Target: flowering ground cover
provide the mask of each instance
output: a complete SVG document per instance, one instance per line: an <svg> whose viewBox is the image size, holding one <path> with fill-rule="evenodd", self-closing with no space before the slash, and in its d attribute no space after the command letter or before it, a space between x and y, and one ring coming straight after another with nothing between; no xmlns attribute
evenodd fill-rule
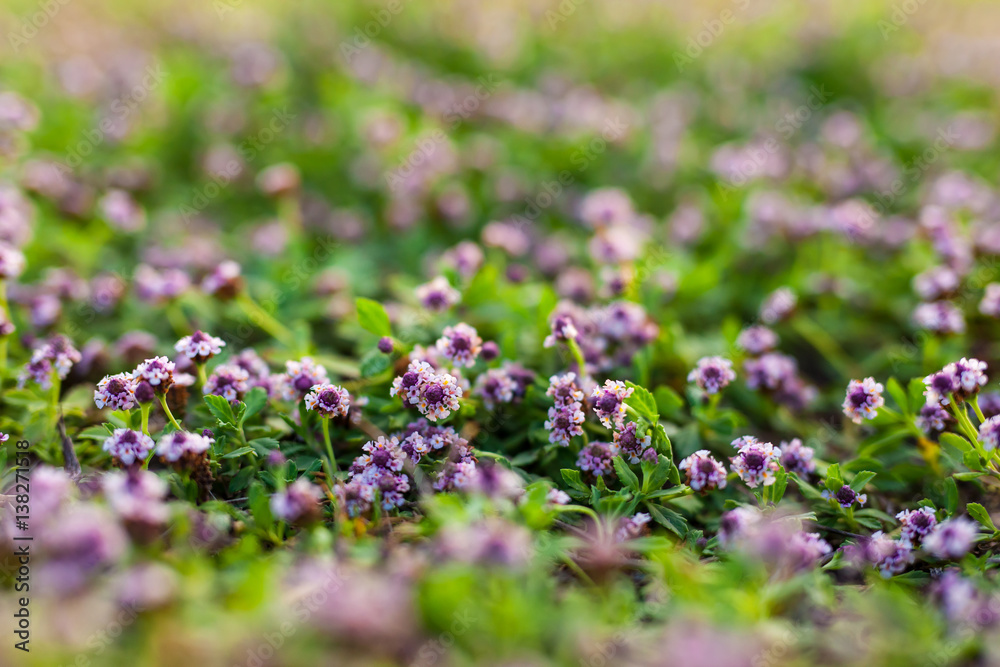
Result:
<svg viewBox="0 0 1000 667"><path fill-rule="evenodd" d="M17 2L0 10L10 52L0 65L0 665L58 666L541 665L990 665L1000 660L1000 585L997 580L1000 500L1000 250L995 51L1000 6L992 2L772 2L647 3L622 0L242 3Z"/></svg>

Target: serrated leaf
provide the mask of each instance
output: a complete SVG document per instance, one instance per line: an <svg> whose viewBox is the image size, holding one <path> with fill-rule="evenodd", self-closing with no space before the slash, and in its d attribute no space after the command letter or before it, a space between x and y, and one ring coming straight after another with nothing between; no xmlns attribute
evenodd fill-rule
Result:
<svg viewBox="0 0 1000 667"><path fill-rule="evenodd" d="M666 528L681 538L684 538L688 529L687 523L683 516L678 513L656 504L646 501L645 506L651 516L657 523Z"/></svg>
<svg viewBox="0 0 1000 667"><path fill-rule="evenodd" d="M360 363L359 369L362 377L367 378L377 375L388 368L390 364L390 360L388 356L376 349L365 354Z"/></svg>
<svg viewBox="0 0 1000 667"><path fill-rule="evenodd" d="M939 439L942 445L946 444L951 446L963 453L971 451L975 448L966 437L950 432L945 432L940 435Z"/></svg>
<svg viewBox="0 0 1000 667"><path fill-rule="evenodd" d="M232 407L228 400L221 396L209 394L204 396L204 400L208 408L212 415L225 424L235 426L236 422Z"/></svg>
<svg viewBox="0 0 1000 667"><path fill-rule="evenodd" d="M640 489L639 479L631 470L628 465L620 456L616 456L613 460L613 464L619 479L625 486L635 493L638 493Z"/></svg>
<svg viewBox="0 0 1000 667"><path fill-rule="evenodd" d="M562 469L560 472L565 483L576 490L590 494L590 488L582 482L580 471L572 469Z"/></svg>
<svg viewBox="0 0 1000 667"><path fill-rule="evenodd" d="M228 459L237 458L244 455L255 451L253 448L248 446L244 446L227 453L220 458L224 459Z"/></svg>
<svg viewBox="0 0 1000 667"><path fill-rule="evenodd" d="M839 464L834 463L828 467L827 476L825 483L825 488L831 492L834 492L840 489L844 484L841 474Z"/></svg>
<svg viewBox="0 0 1000 667"><path fill-rule="evenodd" d="M976 503L969 503L967 506L967 510L970 516L989 530L995 533L997 529L989 513L983 505Z"/></svg>
<svg viewBox="0 0 1000 667"><path fill-rule="evenodd" d="M370 299L360 297L356 299L356 308L359 324L366 330L379 337L391 335L391 327L389 318L383 306L379 303Z"/></svg>
<svg viewBox="0 0 1000 667"><path fill-rule="evenodd" d="M876 473L869 471L861 471L855 476L849 487L857 493L860 493L871 480L876 477Z"/></svg>
<svg viewBox="0 0 1000 667"><path fill-rule="evenodd" d="M630 407L636 410L638 414L646 419L652 424L656 424L659 419L657 404L652 394L645 388L628 381L626 385L633 389L633 394L624 402Z"/></svg>
<svg viewBox="0 0 1000 667"><path fill-rule="evenodd" d="M267 403L268 398L267 391L262 387L253 387L246 395L244 401L245 409L239 421L240 427L248 419L260 412Z"/></svg>
<svg viewBox="0 0 1000 667"><path fill-rule="evenodd" d="M665 456L659 455L657 464L646 475L646 470L644 465L644 478L642 488L642 492L647 493L654 492L661 489L668 479L673 465Z"/></svg>
<svg viewBox="0 0 1000 667"><path fill-rule="evenodd" d="M230 482L228 489L230 493L237 493L246 488L250 483L255 472L254 468L248 467L240 470L233 478Z"/></svg>

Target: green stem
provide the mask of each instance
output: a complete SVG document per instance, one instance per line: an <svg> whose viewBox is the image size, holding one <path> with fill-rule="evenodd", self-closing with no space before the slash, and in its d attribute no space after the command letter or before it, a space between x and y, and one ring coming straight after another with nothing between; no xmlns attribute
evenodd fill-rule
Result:
<svg viewBox="0 0 1000 667"><path fill-rule="evenodd" d="M552 509L557 512L562 513L579 513L584 514L592 518L597 526L601 525L600 519L596 512L592 509L581 505L554 505Z"/></svg>
<svg viewBox="0 0 1000 667"><path fill-rule="evenodd" d="M244 291L237 294L236 301L252 323L264 330L287 347L294 347L295 339L292 332L269 313L261 307Z"/></svg>
<svg viewBox="0 0 1000 667"><path fill-rule="evenodd" d="M198 375L198 389L204 389L207 385L207 377L205 365L204 363L195 363Z"/></svg>
<svg viewBox="0 0 1000 667"><path fill-rule="evenodd" d="M979 405L978 400L978 395L976 395L971 402L978 419L982 423L986 421L986 419Z"/></svg>
<svg viewBox="0 0 1000 667"><path fill-rule="evenodd" d="M161 406L165 413L169 421L178 431L182 431L182 428L175 419L168 405L164 394L160 394L159 399Z"/></svg>
<svg viewBox="0 0 1000 667"><path fill-rule="evenodd" d="M978 434L969 420L965 410L959 409L958 405L953 396L952 396L949 403L952 412L960 428L964 434L977 449L980 449Z"/></svg>
<svg viewBox="0 0 1000 667"><path fill-rule="evenodd" d="M333 484L333 472L338 471L336 460L333 451L329 430L329 418L321 418L321 424L325 447L329 461L329 465L331 469L329 472L331 480L331 484Z"/></svg>
<svg viewBox="0 0 1000 667"><path fill-rule="evenodd" d="M567 339L567 345L577 365L579 378L582 379L586 373L586 368L583 354L575 339Z"/></svg>
<svg viewBox="0 0 1000 667"><path fill-rule="evenodd" d="M140 404L141 420L141 430L144 435L149 435L149 430L148 426L150 411L151 411L152 403Z"/></svg>

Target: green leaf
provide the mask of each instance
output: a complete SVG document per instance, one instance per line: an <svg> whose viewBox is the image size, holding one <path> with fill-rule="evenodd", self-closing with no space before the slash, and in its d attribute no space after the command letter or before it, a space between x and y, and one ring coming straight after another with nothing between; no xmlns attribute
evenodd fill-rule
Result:
<svg viewBox="0 0 1000 667"><path fill-rule="evenodd" d="M566 484L577 490L588 494L590 491L589 487L582 482L580 471L572 469L562 469L561 472L562 477Z"/></svg>
<svg viewBox="0 0 1000 667"><path fill-rule="evenodd" d="M961 473L954 473L953 478L959 481L971 481L987 474L983 472L963 472Z"/></svg>
<svg viewBox="0 0 1000 667"><path fill-rule="evenodd" d="M273 526L274 520L270 507L270 498L265 489L264 485L258 481L254 481L251 485L248 494L248 506L257 525L257 527L266 532Z"/></svg>
<svg viewBox="0 0 1000 667"><path fill-rule="evenodd" d="M638 478L625 461L620 456L616 456L612 461L619 479L625 486L635 493L639 493L640 487Z"/></svg>
<svg viewBox="0 0 1000 667"><path fill-rule="evenodd" d="M631 382L625 383L634 391L629 398L625 400L626 405L636 410L638 414L646 419L652 424L656 424L659 419L657 404L652 394L644 388Z"/></svg>
<svg viewBox="0 0 1000 667"><path fill-rule="evenodd" d="M213 395L209 394L204 396L204 400L209 410L217 419L225 424L236 426L236 420L231 405L228 400L221 396Z"/></svg>
<svg viewBox="0 0 1000 667"><path fill-rule="evenodd" d="M860 493L864 488L876 475L876 473L869 471L861 471L855 476L849 487L857 493Z"/></svg>
<svg viewBox="0 0 1000 667"><path fill-rule="evenodd" d="M957 509L959 496L956 481L950 477L945 480L946 504L946 508L949 514L953 515Z"/></svg>
<svg viewBox="0 0 1000 667"><path fill-rule="evenodd" d="M890 377L886 382L886 391L893 399L905 416L911 414L907 394L899 383L894 377Z"/></svg>
<svg viewBox="0 0 1000 667"><path fill-rule="evenodd" d="M686 520L680 514L662 506L646 501L644 504L650 515L655 521L678 536L682 538L686 535L688 528Z"/></svg>
<svg viewBox="0 0 1000 667"><path fill-rule="evenodd" d="M250 483L254 475L255 471L253 467L247 467L240 470L231 480L228 488L230 493L237 493L246 488Z"/></svg>
<svg viewBox="0 0 1000 667"><path fill-rule="evenodd" d="M966 437L950 432L945 432L940 435L939 439L942 445L948 444L963 453L971 451L975 448Z"/></svg>
<svg viewBox="0 0 1000 667"><path fill-rule="evenodd" d="M228 459L237 458L244 455L255 451L253 448L248 446L244 446L227 453L220 458L224 459Z"/></svg>
<svg viewBox="0 0 1000 667"><path fill-rule="evenodd" d="M369 378L381 373L389 367L390 363L389 357L378 350L374 349L365 354L362 358L359 367L362 378Z"/></svg>
<svg viewBox="0 0 1000 667"><path fill-rule="evenodd" d="M796 473L789 473L789 477L795 481L800 491L805 498L813 500L818 500L822 499L822 492L814 486L803 480Z"/></svg>
<svg viewBox="0 0 1000 667"><path fill-rule="evenodd" d="M678 414L684 405L684 400L678 393L668 386L659 386L654 393L654 397L656 406L659 413L665 415L669 418Z"/></svg>
<svg viewBox="0 0 1000 667"><path fill-rule="evenodd" d="M973 450L966 451L963 457L963 464L972 471L983 472L984 468L978 453Z"/></svg>
<svg viewBox="0 0 1000 667"><path fill-rule="evenodd" d="M262 387L253 387L246 395L244 402L246 407L239 424L242 425L248 419L260 412L267 403L268 398L267 391Z"/></svg>
<svg viewBox="0 0 1000 667"><path fill-rule="evenodd" d="M646 465L643 466L644 478L642 489L643 493L649 493L662 489L668 479L673 466L672 462L663 455L659 455L657 464L646 474Z"/></svg>
<svg viewBox="0 0 1000 667"><path fill-rule="evenodd" d="M366 330L379 337L391 335L391 328L389 318L383 306L379 303L370 299L360 297L356 299L356 307L359 323Z"/></svg>
<svg viewBox="0 0 1000 667"><path fill-rule="evenodd" d="M969 503L967 506L967 510L970 516L991 531L995 533L997 529L989 513L982 504L974 503Z"/></svg>
<svg viewBox="0 0 1000 667"><path fill-rule="evenodd" d="M788 479L788 474L782 469L780 469L776 475L775 481L772 492L773 496L773 501L776 505L781 500L787 487Z"/></svg>
<svg viewBox="0 0 1000 667"><path fill-rule="evenodd" d="M832 492L839 490L844 484L840 471L839 464L835 463L828 466L827 476L825 484L826 489Z"/></svg>

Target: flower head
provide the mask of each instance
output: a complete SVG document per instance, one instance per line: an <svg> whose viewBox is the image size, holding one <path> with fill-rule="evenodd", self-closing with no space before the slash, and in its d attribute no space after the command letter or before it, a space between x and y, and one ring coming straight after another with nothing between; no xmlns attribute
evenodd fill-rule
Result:
<svg viewBox="0 0 1000 667"><path fill-rule="evenodd" d="M419 402L422 388L435 374L434 368L427 361L414 360L409 363L407 370L404 374L395 378L390 389L390 396L399 395L406 403L415 404Z"/></svg>
<svg viewBox="0 0 1000 667"><path fill-rule="evenodd" d="M979 311L986 316L996 318L1000 318L1000 283L991 283L986 286L984 295L979 305Z"/></svg>
<svg viewBox="0 0 1000 667"><path fill-rule="evenodd" d="M691 371L687 378L688 382L694 382L709 395L715 394L719 392L735 379L736 375L732 368L732 362L722 357L715 356L711 357L704 357L698 360L696 368Z"/></svg>
<svg viewBox="0 0 1000 667"><path fill-rule="evenodd" d="M963 313L957 306L948 301L937 301L928 303L921 303L914 311L912 317L914 324L918 327L935 333L946 334L960 334L965 331L966 325Z"/></svg>
<svg viewBox="0 0 1000 667"><path fill-rule="evenodd" d="M495 409L498 405L510 403L514 398L519 389L519 385L506 369L489 369L477 378L474 391L483 398L485 407L489 410Z"/></svg>
<svg viewBox="0 0 1000 667"><path fill-rule="evenodd" d="M980 532L977 524L964 517L957 517L939 524L923 539L923 548L938 559L954 559L961 558L971 549L975 539Z"/></svg>
<svg viewBox="0 0 1000 667"><path fill-rule="evenodd" d="M232 298L242 289L241 268L237 262L230 260L226 260L217 265L202 281L201 286L203 291L208 294L220 298Z"/></svg>
<svg viewBox="0 0 1000 667"><path fill-rule="evenodd" d="M943 431L951 417L947 410L935 402L929 402L922 406L919 414L915 420L916 424L923 432L928 433ZM982 424L979 431L982 433Z"/></svg>
<svg viewBox="0 0 1000 667"><path fill-rule="evenodd" d="M94 394L95 405L101 409L108 407L112 410L129 410L134 407L136 400L135 392L136 382L129 374L122 373L112 376L105 376L98 384Z"/></svg>
<svg viewBox="0 0 1000 667"><path fill-rule="evenodd" d="M453 288L445 277L439 276L430 281L416 288L416 295L426 309L437 312L444 312L460 301L462 295Z"/></svg>
<svg viewBox="0 0 1000 667"><path fill-rule="evenodd" d="M0 280L16 279L23 273L25 266L25 259L24 255L20 250L0 241Z"/></svg>
<svg viewBox="0 0 1000 667"><path fill-rule="evenodd" d="M305 396L305 405L308 410L315 411L325 418L341 417L346 416L350 407L350 395L347 390L339 386L330 384L321 384L313 387L310 393Z"/></svg>
<svg viewBox="0 0 1000 667"><path fill-rule="evenodd" d="M570 316L565 314L559 314L552 319L551 326L551 332L545 339L543 344L546 348L553 347L558 342L571 340L576 341L579 335L579 332Z"/></svg>
<svg viewBox="0 0 1000 667"><path fill-rule="evenodd" d="M460 406L459 400L463 394L463 390L455 376L447 373L438 373L426 379L420 389L419 399L416 404L419 411L431 421L436 421L448 418L451 412L458 410Z"/></svg>
<svg viewBox="0 0 1000 667"><path fill-rule="evenodd" d="M116 430L104 441L103 450L110 453L115 460L126 466L131 466L136 463L144 461L147 456L154 446L152 438L140 432L129 429L121 428Z"/></svg>
<svg viewBox="0 0 1000 667"><path fill-rule="evenodd" d="M329 383L326 369L321 365L316 364L311 357L304 357L297 361L291 360L286 362L286 371L282 377L282 397L286 400L293 402L301 401L314 386Z"/></svg>
<svg viewBox="0 0 1000 667"><path fill-rule="evenodd" d="M582 424L585 420L585 415L579 403L570 403L551 407L548 411L548 417L543 426L550 432L549 441L565 447L569 445L572 438L583 434Z"/></svg>
<svg viewBox="0 0 1000 667"><path fill-rule="evenodd" d="M624 400L633 394L634 390L621 381L606 380L604 386L595 388L591 395L593 407L595 412L604 426L608 428L617 429L623 428L626 411Z"/></svg>
<svg viewBox="0 0 1000 667"><path fill-rule="evenodd" d="M446 358L459 367L473 367L482 347L482 340L474 328L464 322L444 329L443 335L436 343L437 350Z"/></svg>
<svg viewBox="0 0 1000 667"><path fill-rule="evenodd" d="M317 518L319 514L319 504L322 498L322 493L318 487L305 478L299 478L284 490L271 496L270 504L273 515L280 520L290 523L304 523Z"/></svg>
<svg viewBox="0 0 1000 667"><path fill-rule="evenodd" d="M859 425L865 419L875 419L878 409L884 405L884 398L882 397L883 385L875 381L871 376L862 380L850 380L843 406L844 413Z"/></svg>
<svg viewBox="0 0 1000 667"><path fill-rule="evenodd" d="M928 507L922 507L915 510L905 510L896 514L896 518L901 522L901 539L912 545L917 545L938 525L934 510Z"/></svg>
<svg viewBox="0 0 1000 667"><path fill-rule="evenodd" d="M867 495L855 492L850 486L845 484L839 490L832 492L825 490L822 492L822 496L827 499L835 502L845 509L849 508L856 502L860 505L864 505L867 500Z"/></svg>
<svg viewBox="0 0 1000 667"><path fill-rule="evenodd" d="M175 345L175 349L196 363L204 363L215 355L220 353L222 348L227 344L222 340L198 330L194 334L181 338Z"/></svg>
<svg viewBox="0 0 1000 667"><path fill-rule="evenodd" d="M235 404L241 400L249 389L249 374L241 367L231 364L224 364L217 367L207 379L203 389L204 395L217 395L226 398L230 403Z"/></svg>
<svg viewBox="0 0 1000 667"><path fill-rule="evenodd" d="M132 377L138 382L144 381L150 384L159 395L165 394L174 380L175 363L163 356L144 360L132 373Z"/></svg>
<svg viewBox="0 0 1000 667"><path fill-rule="evenodd" d="M582 449L577 459L577 466L582 470L590 473L595 477L602 477L606 474L611 472L613 468L613 459L618 453L618 447L612 443L607 443L595 442Z"/></svg>
<svg viewBox="0 0 1000 667"><path fill-rule="evenodd" d="M156 454L168 462L174 463L187 456L198 457L208 451L213 441L208 437L184 431L175 431L161 437L156 446Z"/></svg>
<svg viewBox="0 0 1000 667"><path fill-rule="evenodd" d="M739 348L745 351L752 356L759 356L774 349L777 345L778 341L778 336L770 328L760 325L755 325L743 329L737 337L736 344Z"/></svg>
<svg viewBox="0 0 1000 667"><path fill-rule="evenodd" d="M686 472L688 486L697 491L725 488L727 472L723 464L710 455L709 450L700 450L680 461L678 468Z"/></svg>
<svg viewBox="0 0 1000 667"><path fill-rule="evenodd" d="M770 325L788 318L794 310L797 304L797 296L789 287L781 287L770 293L765 299L760 310L760 315L763 322Z"/></svg>
<svg viewBox="0 0 1000 667"><path fill-rule="evenodd" d="M794 438L788 442L782 441L780 444L781 456L780 461L783 468L788 472L793 472L801 476L806 477L814 472L817 465L813 459L815 451L810 447L804 446L799 438Z"/></svg>
<svg viewBox="0 0 1000 667"><path fill-rule="evenodd" d="M911 543L901 540L894 540L885 535L881 530L873 534L865 549L872 564L885 579L894 575L901 574L914 559Z"/></svg>
<svg viewBox="0 0 1000 667"><path fill-rule="evenodd" d="M763 443L754 441L741 446L736 456L731 458L733 469L744 482L751 488L755 488L759 485L769 486L775 482L775 475L780 467L779 462L781 451L770 443Z"/></svg>
<svg viewBox="0 0 1000 667"><path fill-rule="evenodd" d="M629 422L621 429L614 432L614 442L619 448L623 457L633 464L637 464L644 460L654 463L657 461L657 454L651 443L651 437L648 433L640 437L637 433L637 423Z"/></svg>

